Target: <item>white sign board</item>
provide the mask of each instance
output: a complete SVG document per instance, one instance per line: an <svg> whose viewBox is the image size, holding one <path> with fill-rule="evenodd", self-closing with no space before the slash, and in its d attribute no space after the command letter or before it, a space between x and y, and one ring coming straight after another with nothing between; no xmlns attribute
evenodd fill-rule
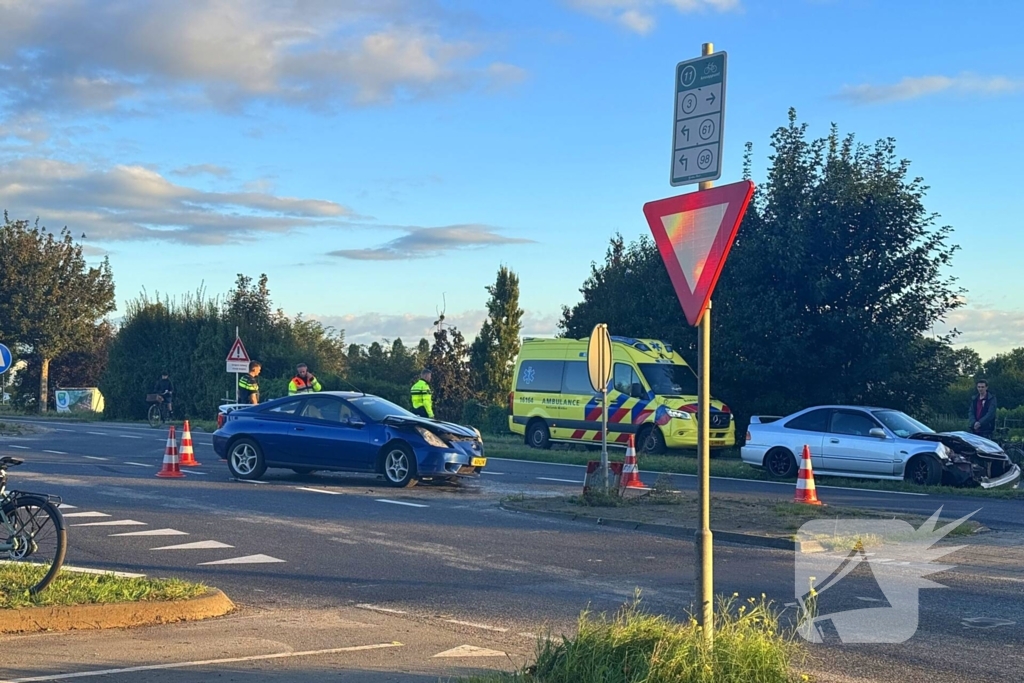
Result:
<svg viewBox="0 0 1024 683"><path fill-rule="evenodd" d="M226 360L226 372L233 373L243 374L249 371L250 358L240 338L236 339L230 350Z"/></svg>
<svg viewBox="0 0 1024 683"><path fill-rule="evenodd" d="M678 63L675 74L674 125L670 184L676 186L716 180L721 176L721 160L724 132L727 57L725 51Z"/></svg>

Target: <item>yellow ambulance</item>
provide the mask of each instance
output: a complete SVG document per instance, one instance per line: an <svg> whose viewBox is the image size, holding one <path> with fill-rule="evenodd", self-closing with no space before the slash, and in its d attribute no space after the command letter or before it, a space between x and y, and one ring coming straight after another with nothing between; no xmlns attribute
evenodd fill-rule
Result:
<svg viewBox="0 0 1024 683"><path fill-rule="evenodd" d="M697 378L693 371L671 346L661 341L612 336L613 365L608 397L609 444L625 446L634 434L637 451L662 454L667 449L695 448L697 444ZM515 367L514 387L508 397L509 427L512 432L523 436L527 444L535 448L548 448L552 442L595 444L601 443L602 397L590 385L587 367L587 340L526 338L523 342ZM729 408L720 401L712 400L710 420L711 448L728 448L735 444L735 424Z"/></svg>

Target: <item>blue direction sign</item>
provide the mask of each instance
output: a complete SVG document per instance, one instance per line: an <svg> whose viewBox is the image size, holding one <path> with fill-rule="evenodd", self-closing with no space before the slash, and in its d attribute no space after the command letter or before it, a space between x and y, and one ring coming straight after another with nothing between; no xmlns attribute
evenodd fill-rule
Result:
<svg viewBox="0 0 1024 683"><path fill-rule="evenodd" d="M727 54L723 51L676 64L675 79L674 125L670 184L676 186L715 180L721 176L721 157L723 142L725 107Z"/></svg>
<svg viewBox="0 0 1024 683"><path fill-rule="evenodd" d="M0 344L0 374L6 372L10 367L12 363L12 354L6 345Z"/></svg>

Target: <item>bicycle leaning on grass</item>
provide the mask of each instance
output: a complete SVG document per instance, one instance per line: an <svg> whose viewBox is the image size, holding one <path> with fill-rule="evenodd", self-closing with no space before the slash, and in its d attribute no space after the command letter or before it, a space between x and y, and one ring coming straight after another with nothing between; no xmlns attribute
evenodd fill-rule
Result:
<svg viewBox="0 0 1024 683"><path fill-rule="evenodd" d="M64 561L67 548L67 534L65 521L58 507L61 498L50 495L6 490L7 468L22 464L22 460L6 456L0 458L0 563L27 566L32 583L28 591L33 596L49 586L56 577Z"/></svg>
<svg viewBox="0 0 1024 683"><path fill-rule="evenodd" d="M1001 447L1013 463L1018 465L1024 470L1024 444L1020 441L1014 441L1010 439L1010 428L1006 425L1004 420L1004 426L995 428L992 440Z"/></svg>

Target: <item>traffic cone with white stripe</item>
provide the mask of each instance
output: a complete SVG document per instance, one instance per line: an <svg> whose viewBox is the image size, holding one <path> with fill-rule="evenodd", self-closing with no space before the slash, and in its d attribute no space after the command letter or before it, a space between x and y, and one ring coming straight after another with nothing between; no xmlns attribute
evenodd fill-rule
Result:
<svg viewBox="0 0 1024 683"><path fill-rule="evenodd" d="M805 445L803 449L796 486L794 502L815 505L823 505L817 498L809 446Z"/></svg>
<svg viewBox="0 0 1024 683"><path fill-rule="evenodd" d="M634 436L630 434L626 452L622 472L622 477L620 481L620 488L645 488L640 479L637 465Z"/></svg>
<svg viewBox="0 0 1024 683"><path fill-rule="evenodd" d="M162 469L157 473L156 477L173 478L180 478L184 476L180 469L174 426L172 424L169 429Z"/></svg>
<svg viewBox="0 0 1024 683"><path fill-rule="evenodd" d="M180 467L193 467L201 465L195 460L189 422L185 419L183 427L183 432L181 441L180 462Z"/></svg>

